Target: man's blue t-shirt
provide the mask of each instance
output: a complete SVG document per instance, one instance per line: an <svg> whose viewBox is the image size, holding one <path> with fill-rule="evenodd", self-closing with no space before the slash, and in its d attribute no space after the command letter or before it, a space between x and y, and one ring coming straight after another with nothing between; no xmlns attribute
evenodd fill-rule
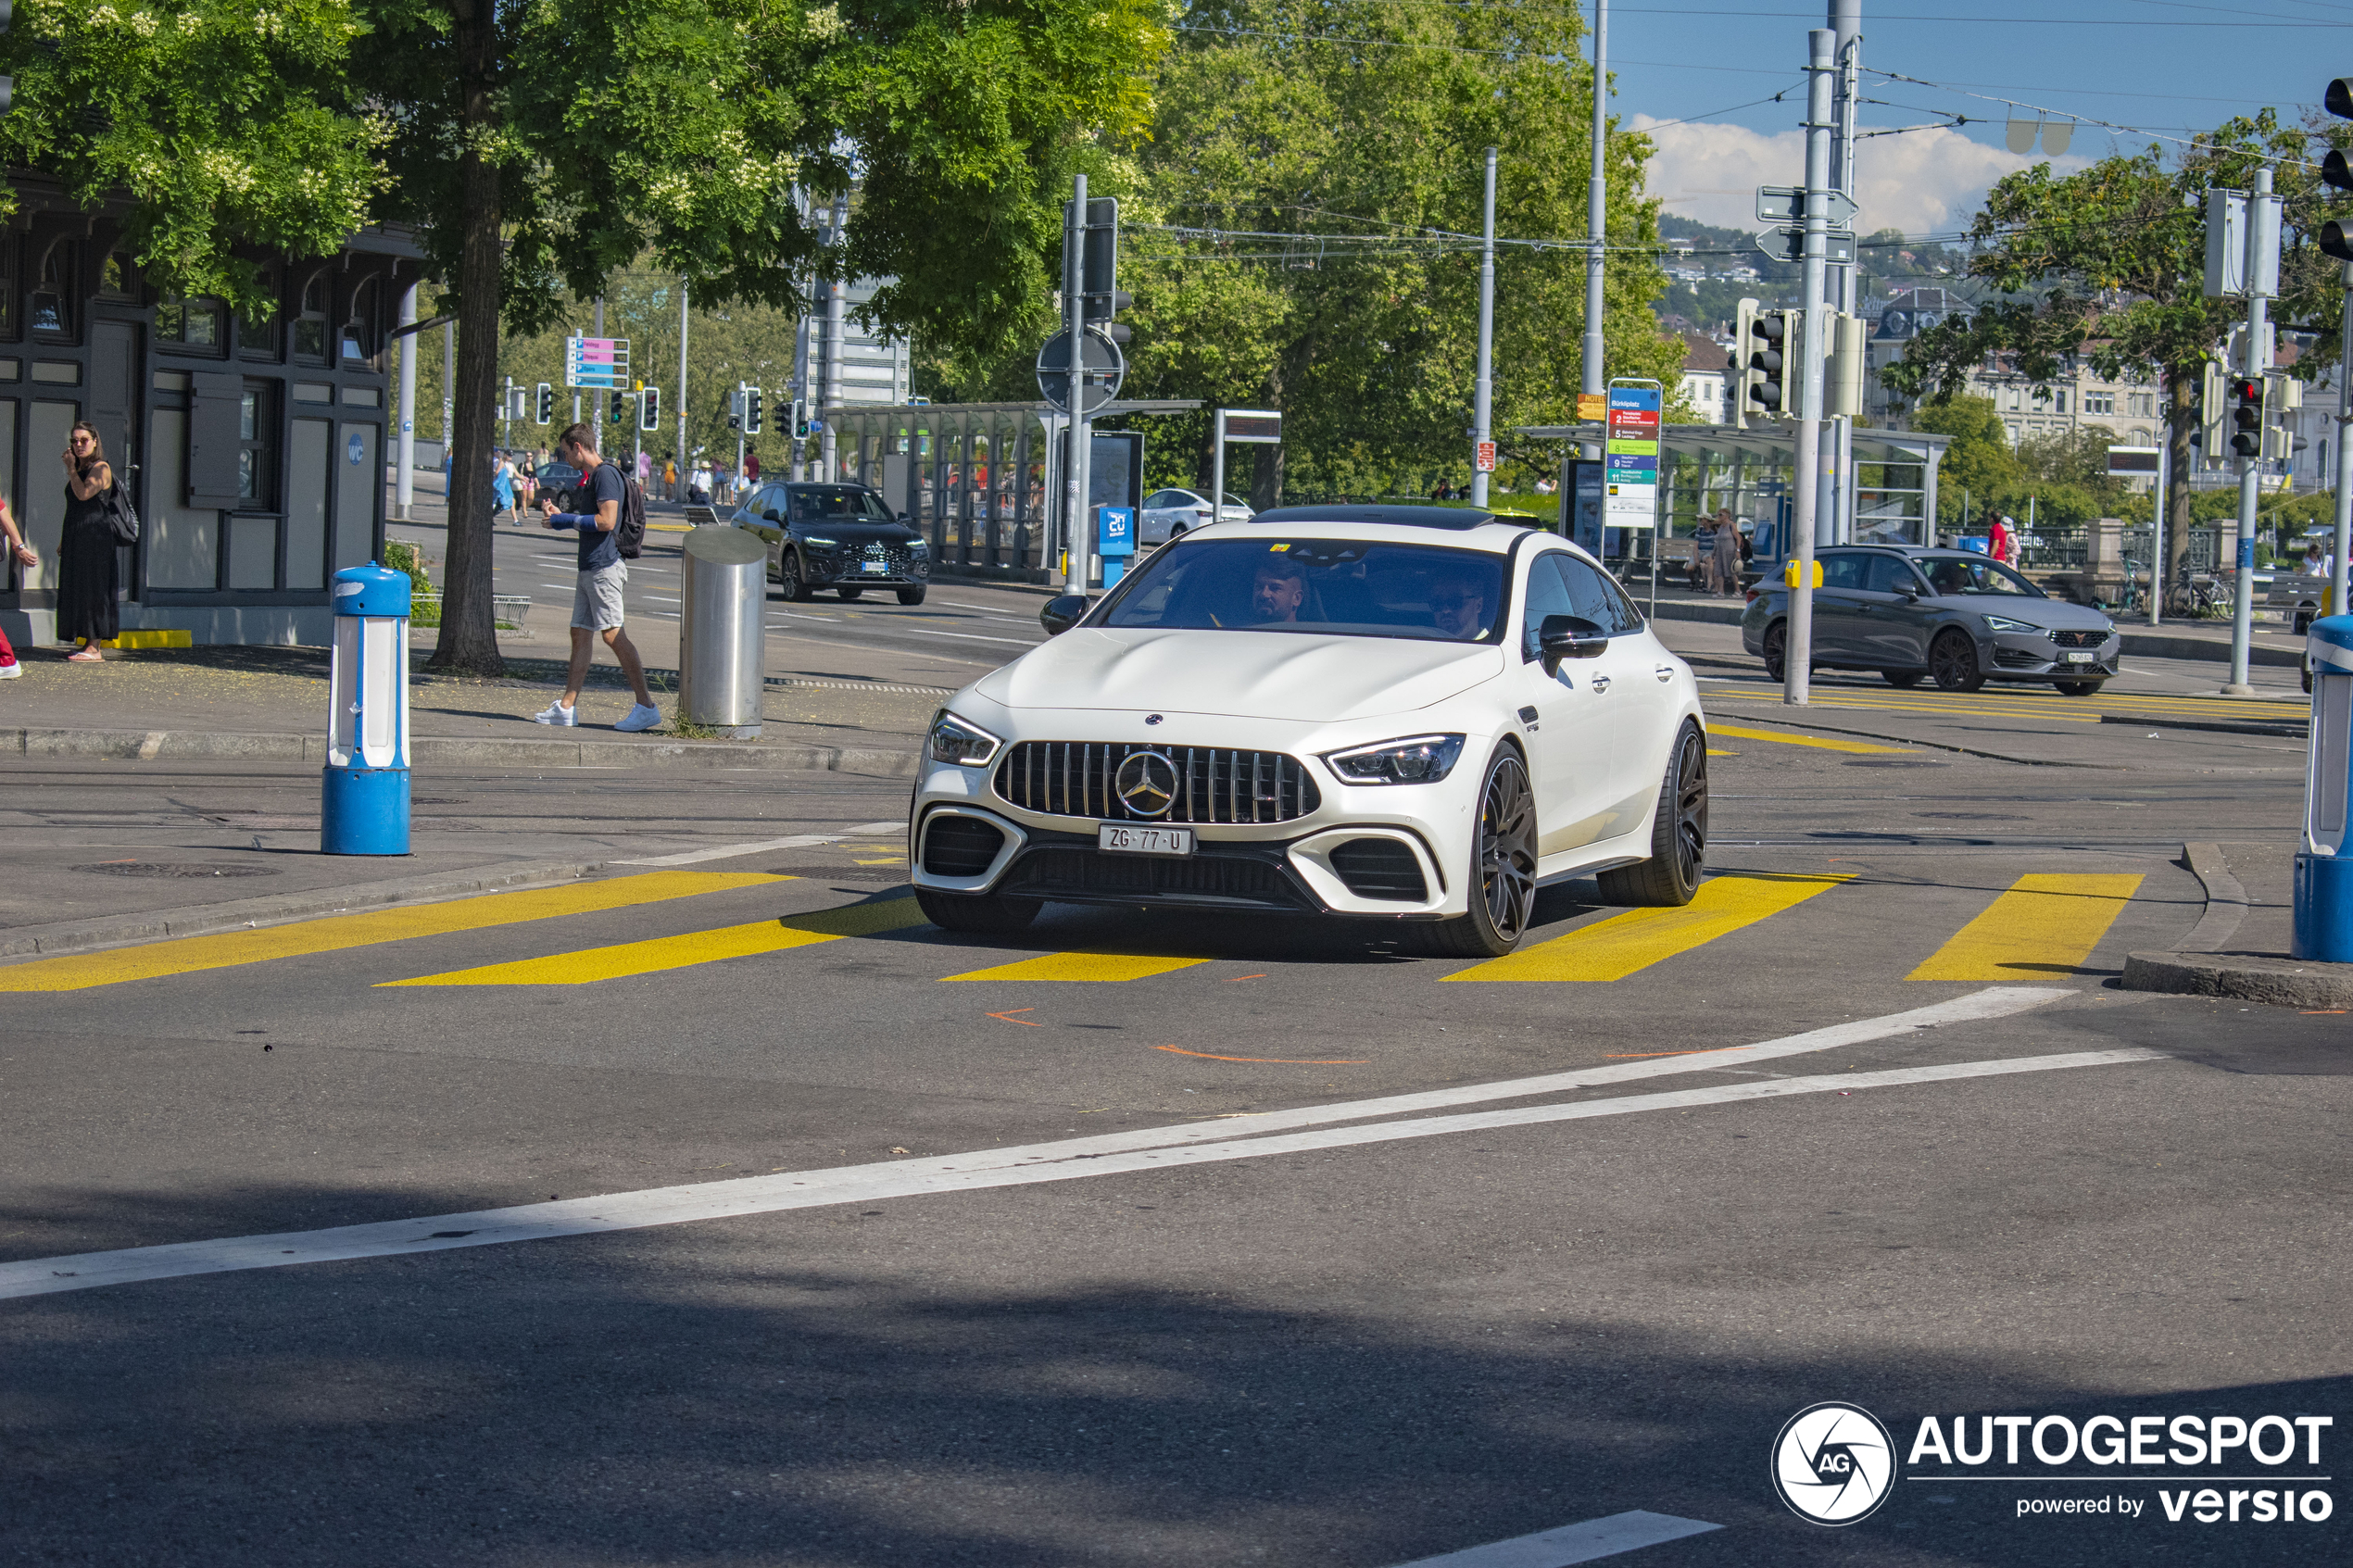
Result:
<svg viewBox="0 0 2353 1568"><path fill-rule="evenodd" d="M601 502L611 501L618 507L623 501L625 491L622 473L611 461L600 462L577 492L576 509L594 518ZM593 571L619 563L618 519L614 530L599 530L593 521L582 527L579 544L578 567L582 571Z"/></svg>

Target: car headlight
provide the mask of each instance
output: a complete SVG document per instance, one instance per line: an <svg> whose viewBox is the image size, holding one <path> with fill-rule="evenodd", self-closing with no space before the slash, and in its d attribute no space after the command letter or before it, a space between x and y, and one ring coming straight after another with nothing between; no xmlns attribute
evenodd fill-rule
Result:
<svg viewBox="0 0 2353 1568"><path fill-rule="evenodd" d="M801 542L805 545L826 547L835 547L838 542L833 538L810 535L803 537Z"/></svg>
<svg viewBox="0 0 2353 1568"><path fill-rule="evenodd" d="M929 755L934 761L957 763L975 767L987 765L1002 744L999 738L942 709L935 717L928 736Z"/></svg>
<svg viewBox="0 0 2353 1568"><path fill-rule="evenodd" d="M2000 633L2020 633L2033 634L2043 633L2045 629L2032 624L2007 618L1989 614L1982 617L1990 631Z"/></svg>
<svg viewBox="0 0 2353 1568"><path fill-rule="evenodd" d="M1324 759L1346 784L1382 784L1432 783L1444 780L1461 755L1466 737L1460 734L1416 736L1324 755Z"/></svg>
<svg viewBox="0 0 2353 1568"><path fill-rule="evenodd" d="M909 542L906 547L912 555L920 556L928 554L928 541L919 537Z"/></svg>

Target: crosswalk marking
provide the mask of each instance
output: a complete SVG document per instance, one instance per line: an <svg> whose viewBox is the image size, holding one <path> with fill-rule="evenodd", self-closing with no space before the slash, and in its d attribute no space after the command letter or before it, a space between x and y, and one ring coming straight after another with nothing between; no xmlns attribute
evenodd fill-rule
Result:
<svg viewBox="0 0 2353 1568"><path fill-rule="evenodd" d="M810 913L400 980L379 983L379 987L473 985L577 985L678 969L730 959L780 951L854 936L872 935L926 923L912 897L903 896Z"/></svg>
<svg viewBox="0 0 2353 1568"><path fill-rule="evenodd" d="M1680 909L1652 908L1632 909L1443 978L1450 981L1605 982L1618 980L1779 913L1851 879L1852 872L1800 875L1738 874L1716 876L1704 883L1692 904Z"/></svg>
<svg viewBox="0 0 2353 1568"><path fill-rule="evenodd" d="M1884 754L1906 752L1914 748L1742 728L1716 722L1709 725L1708 733L1712 736L1764 741L1852 753Z"/></svg>
<svg viewBox="0 0 2353 1568"><path fill-rule="evenodd" d="M788 880L774 873L658 872L547 888L494 894L446 902L323 918L284 925L163 941L86 955L68 955L0 969L0 992L62 992L123 983L648 904Z"/></svg>
<svg viewBox="0 0 2353 1568"><path fill-rule="evenodd" d="M1185 969L1208 961L1200 958L1179 958L1156 955L1073 952L1057 952L978 971L944 977L943 981L1002 981L1121 982L1147 978Z"/></svg>
<svg viewBox="0 0 2353 1568"><path fill-rule="evenodd" d="M2139 874L2075 874L2034 873L2022 876L1906 977L1913 981L2019 981L2074 972L2094 951L2145 878Z"/></svg>

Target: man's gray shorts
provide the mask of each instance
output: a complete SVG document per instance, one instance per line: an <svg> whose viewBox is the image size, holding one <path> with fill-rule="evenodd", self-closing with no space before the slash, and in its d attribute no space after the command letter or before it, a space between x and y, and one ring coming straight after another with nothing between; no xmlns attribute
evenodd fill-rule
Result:
<svg viewBox="0 0 2353 1568"><path fill-rule="evenodd" d="M571 626L598 632L623 626L623 592L627 579L626 562L617 561L607 567L578 572Z"/></svg>

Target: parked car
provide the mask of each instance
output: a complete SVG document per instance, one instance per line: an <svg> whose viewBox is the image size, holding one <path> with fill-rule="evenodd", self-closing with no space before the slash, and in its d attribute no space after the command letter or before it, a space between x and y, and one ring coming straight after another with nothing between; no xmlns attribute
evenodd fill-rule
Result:
<svg viewBox="0 0 2353 1568"><path fill-rule="evenodd" d="M1213 520L1211 504L1203 495L1188 490L1169 489L1152 493L1145 497L1139 521L1139 544L1156 546L1214 521L1247 521L1252 514L1249 506L1227 493Z"/></svg>
<svg viewBox="0 0 2353 1568"><path fill-rule="evenodd" d="M1147 558L1108 596L1050 600L1040 615L1051 639L948 698L926 740L910 824L911 877L927 918L956 932L1019 931L1046 901L1400 922L1434 951L1470 958L1511 952L1528 930L1540 884L1597 875L1603 898L1628 905L1686 905L1700 885L1707 827L1706 743L1694 679L1593 558L1562 539L1474 510L1426 506L1290 507L1193 529Z"/></svg>
<svg viewBox="0 0 2353 1568"><path fill-rule="evenodd" d="M772 483L755 487L728 521L760 535L769 546L769 575L780 583L786 601L806 602L819 587L833 587L843 601L855 601L867 587L891 587L903 606L925 601L931 566L928 542L870 487L850 483Z"/></svg>
<svg viewBox="0 0 2353 1568"><path fill-rule="evenodd" d="M1982 554L1939 548L1881 546L1825 549L1818 558L1823 581L1813 596L1812 665L1822 668L1879 671L1892 684L1906 688L1930 676L1944 691L1973 692L1991 680L2049 683L2064 695L2089 696L2118 671L2122 641L2112 621L2097 609L2051 597L2022 575ZM1768 577L1750 591L1742 626L1743 646L1764 660L1769 679L1783 678L1790 590L1779 577Z"/></svg>

